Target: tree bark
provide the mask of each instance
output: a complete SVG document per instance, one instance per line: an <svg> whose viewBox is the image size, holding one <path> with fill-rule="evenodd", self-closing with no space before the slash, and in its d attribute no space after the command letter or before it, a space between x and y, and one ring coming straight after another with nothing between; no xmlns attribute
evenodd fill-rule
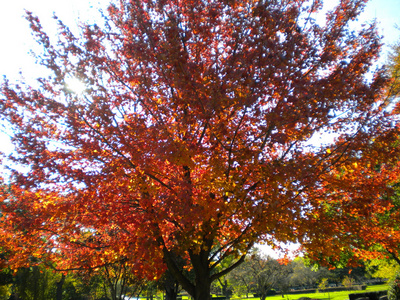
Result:
<svg viewBox="0 0 400 300"><path fill-rule="evenodd" d="M164 275L164 283L163 283L166 295L166 296L165 300L176 300L177 298L178 293L179 289L179 284L169 270L168 269Z"/></svg>
<svg viewBox="0 0 400 300"><path fill-rule="evenodd" d="M266 298L266 293L264 294L263 292L260 296L260 300L265 300Z"/></svg>
<svg viewBox="0 0 400 300"><path fill-rule="evenodd" d="M212 279L210 275L210 269L208 260L208 256L209 252L205 251L201 251L197 254L189 251L189 253L195 276L194 282L190 280L182 273L182 268L179 267L173 254L164 247L164 257L168 267L168 269L175 278L194 300L211 300L211 294L210 296Z"/></svg>
<svg viewBox="0 0 400 300"><path fill-rule="evenodd" d="M166 292L165 296L166 294L165 300L176 300L177 298L177 291L174 289L166 289L165 292Z"/></svg>
<svg viewBox="0 0 400 300"><path fill-rule="evenodd" d="M192 297L195 299L193 300L211 300L211 293L210 295L211 289L211 282L209 277L204 277L206 278L196 278L196 282L195 293Z"/></svg>
<svg viewBox="0 0 400 300"><path fill-rule="evenodd" d="M209 262L209 252L202 250L198 253L194 253L189 250L189 254L195 275L195 279L194 294L191 296L196 300L211 300L211 294L210 296L212 279L211 276Z"/></svg>
<svg viewBox="0 0 400 300"><path fill-rule="evenodd" d="M216 280L227 274L242 263L243 263L246 256L246 254L242 255L238 260L227 268L219 272L215 273L212 272L219 262L218 260L214 260L210 255L210 250L200 250L199 252L195 252L188 250L190 261L194 275L194 279L187 276L183 271L183 265L178 263L179 257L172 251L168 250L161 236L158 240L163 247L164 259L170 273L180 285L183 289L187 291L194 300L211 300L211 283ZM205 238L204 241L205 249L211 249L214 241L212 238ZM247 251L252 247L253 243L249 243Z"/></svg>
<svg viewBox="0 0 400 300"><path fill-rule="evenodd" d="M62 276L59 282L56 282L56 300L62 300L63 289L63 285L65 281L65 276L63 273Z"/></svg>
<svg viewBox="0 0 400 300"><path fill-rule="evenodd" d="M228 289L228 283L226 279L225 279L223 283L219 277L218 280L222 288L222 293L226 298L227 299L229 300L231 296L231 294L229 290Z"/></svg>

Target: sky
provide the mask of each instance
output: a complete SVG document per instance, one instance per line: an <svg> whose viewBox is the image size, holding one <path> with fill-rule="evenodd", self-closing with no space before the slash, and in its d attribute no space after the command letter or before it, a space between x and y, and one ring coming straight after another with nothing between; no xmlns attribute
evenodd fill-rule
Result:
<svg viewBox="0 0 400 300"><path fill-rule="evenodd" d="M69 27L76 32L77 26L80 22L86 22L93 23L99 17L98 8L105 8L109 2L108 0L13 0L0 0L0 76L7 75L7 77L13 81L19 78L18 73L21 71L28 82L42 75L39 67L35 64L35 60L30 53L30 49L35 49L36 45L33 40L28 23L24 18L25 10L31 11L38 16L41 21L44 28L50 35L55 33L55 22L52 18L54 13ZM359 17L359 22L366 22L376 18L379 24L380 32L384 37L382 41L386 44L382 52L387 53L388 46L400 40L400 29L396 29L396 24L400 27L400 0L370 0L363 14ZM0 132L0 150L8 152L6 149L11 149L9 138ZM331 6L338 1L335 0L326 0L325 5ZM275 256L277 255L270 251L265 252L270 255ZM382 57L382 61L385 61L385 53Z"/></svg>
<svg viewBox="0 0 400 300"><path fill-rule="evenodd" d="M46 32L55 33L55 23L52 17L54 13L65 23L74 30L79 22L93 22L98 15L98 8L105 8L110 1L107 0L13 0L0 0L0 38L2 46L0 48L0 76L6 75L10 78L17 78L19 71L22 71L26 78L37 78L39 69L35 64L34 58L29 54L31 49L36 46L31 35L28 23L24 18L24 13L25 9L31 11L39 17ZM366 21L376 18L379 23L380 31L384 36L384 40L385 44L390 44L400 40L400 30L395 28L396 22L400 27L400 0L370 0L359 21ZM331 6L338 0L326 0L324 5Z"/></svg>
<svg viewBox="0 0 400 300"><path fill-rule="evenodd" d="M52 17L54 13L69 26L76 29L76 25L80 22L86 21L93 22L98 14L97 9L100 7L105 8L109 2L108 0L14 0L0 0L0 38L2 46L0 48L0 75L6 75L10 78L17 78L19 70L24 72L26 78L36 78L38 70L33 57L29 54L30 50L35 47L30 31L28 23L23 17L25 9L31 11L39 17L46 31L52 33L55 29L55 23ZM360 19L362 21L377 19L379 23L380 31L384 36L384 42L387 44L393 43L400 39L400 30L395 28L396 22L400 27L400 0L370 0ZM324 5L331 6L338 0L326 0Z"/></svg>
<svg viewBox="0 0 400 300"><path fill-rule="evenodd" d="M35 78L39 76L36 73L38 69L35 65L35 60L30 54L30 50L36 46L31 33L28 22L25 18L25 10L31 11L38 16L46 32L53 34L55 33L56 25L55 21L52 17L54 13L66 24L73 29L81 22L95 19L98 15L97 10L98 7L105 7L108 1L68 0L0 0L0 39L2 45L0 48L0 76L6 75L10 78L16 78L19 71L23 71L24 75L28 78L32 77Z"/></svg>

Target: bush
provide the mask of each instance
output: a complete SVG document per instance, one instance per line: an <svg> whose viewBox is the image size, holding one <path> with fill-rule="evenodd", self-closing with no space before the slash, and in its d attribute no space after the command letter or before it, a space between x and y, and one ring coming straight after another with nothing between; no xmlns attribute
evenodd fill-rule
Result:
<svg viewBox="0 0 400 300"><path fill-rule="evenodd" d="M400 300L400 272L396 274L396 275L392 282L390 283L388 291L388 299L391 300Z"/></svg>

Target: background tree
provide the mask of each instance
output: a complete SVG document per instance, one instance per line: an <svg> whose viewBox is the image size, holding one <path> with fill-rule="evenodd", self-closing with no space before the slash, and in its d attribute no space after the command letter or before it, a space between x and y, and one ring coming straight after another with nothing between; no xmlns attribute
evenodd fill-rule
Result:
<svg viewBox="0 0 400 300"><path fill-rule="evenodd" d="M329 284L328 278L322 278L319 283L318 286L318 291L321 292L325 293L326 288L328 287L328 282Z"/></svg>
<svg viewBox="0 0 400 300"><path fill-rule="evenodd" d="M253 285L252 278L248 269L250 265L245 262L239 266L229 273L228 276L233 285L235 294L240 295L245 294L247 299L249 297L249 293L251 293L252 283ZM248 257L247 260L251 259L252 258Z"/></svg>
<svg viewBox="0 0 400 300"><path fill-rule="evenodd" d="M329 278L329 273L328 269L324 267L320 267L316 268L305 261L304 257L296 257L291 264L293 273L290 276L290 281L292 286L296 287L300 287L304 289L310 288L314 286L324 278Z"/></svg>
<svg viewBox="0 0 400 300"><path fill-rule="evenodd" d="M179 292L181 291L181 287L180 287L179 283L171 273L169 270L166 270L162 277L158 282L160 289L161 290L165 291L165 299L168 300L176 300Z"/></svg>
<svg viewBox="0 0 400 300"><path fill-rule="evenodd" d="M371 276L375 278L379 278L394 279L396 274L399 272L400 267L397 262L392 259L375 259L366 262L366 267L368 272Z"/></svg>
<svg viewBox="0 0 400 300"><path fill-rule="evenodd" d="M253 292L262 300L264 300L268 294L273 288L277 286L278 282L288 275L282 270L286 266L281 265L278 261L274 259L269 256L264 257L260 254L256 254L244 263L248 265L247 270L251 279L253 287L252 288Z"/></svg>
<svg viewBox="0 0 400 300"><path fill-rule="evenodd" d="M62 277L65 281L65 276L57 273L50 269L47 269L42 266L34 266L36 267L25 268L21 268L10 273L12 275L11 280L7 280L11 285L11 290L16 299L33 300L58 300L62 299L67 300L69 295L64 292L62 296L58 295L58 284Z"/></svg>
<svg viewBox="0 0 400 300"><path fill-rule="evenodd" d="M390 285L388 291L388 299L392 300L396 300L400 299L400 274L397 274L394 279L390 282Z"/></svg>
<svg viewBox="0 0 400 300"><path fill-rule="evenodd" d="M110 296L111 300L123 300L126 296L131 297L138 297L143 289L146 287L144 280L136 275L124 261L110 265L106 265L101 269L100 273L104 280L105 285L108 291L106 296Z"/></svg>
<svg viewBox="0 0 400 300"><path fill-rule="evenodd" d="M334 282L338 285L345 285L342 283L346 280L347 284L348 282L348 287L355 284L360 284L364 282L369 279L370 279L370 276L366 269L363 262L359 262L357 266L353 267L338 267L331 270L329 270L329 279ZM348 277L350 279L345 279Z"/></svg>
<svg viewBox="0 0 400 300"><path fill-rule="evenodd" d="M345 276L343 279L342 283L344 287L345 287L349 290L351 290L353 286L355 283L355 279L349 276Z"/></svg>
<svg viewBox="0 0 400 300"><path fill-rule="evenodd" d="M281 275L275 287L277 291L279 291L281 293L282 297L290 291L291 283L290 277L293 272L293 269L291 263L288 263L280 266Z"/></svg>
<svg viewBox="0 0 400 300"><path fill-rule="evenodd" d="M10 285L0 285L0 299L3 300L8 300L11 295L11 289Z"/></svg>
<svg viewBox="0 0 400 300"><path fill-rule="evenodd" d="M5 268L1 270L0 275L0 299L3 300L8 300L11 294L12 290L13 277L11 269Z"/></svg>
<svg viewBox="0 0 400 300"><path fill-rule="evenodd" d="M182 1L176 0L154 1L127 0L110 5L104 25L84 25L78 39L59 20L59 36L57 42L48 37L35 16L28 14L31 27L43 50L37 59L53 73L38 80L39 88L3 82L0 109L3 120L12 130L15 152L7 158L17 167L12 172L9 186L2 187L1 204L4 212L0 238L8 248L8 263L25 265L34 257L37 262L52 260L59 269L85 268L91 270L125 258L135 271L157 279L167 268L195 300L209 300L211 283L242 263L254 243L260 241L278 245L282 242L300 242L311 256L334 257L359 237L371 244L376 237L368 234L375 225L368 218L371 211L385 210L391 203L375 196L391 193L395 166L391 163L391 178L385 168L380 173L340 172L344 167L356 171L357 158L362 157L364 170L378 161L383 164L398 155L398 146L387 143L396 132L396 116L385 113L387 103L382 100L386 81L381 71L374 72L372 80L366 80L381 48L375 25L367 25L358 32L351 32L348 25L363 10L364 0L342 0L326 17L326 23L318 24L314 19L322 6L322 1ZM86 84L85 92L75 93L67 83L69 78L77 78ZM195 278L189 278L176 261L176 257L184 257ZM317 137L332 134L336 140L315 143ZM232 264L224 269L215 270L230 256Z"/></svg>

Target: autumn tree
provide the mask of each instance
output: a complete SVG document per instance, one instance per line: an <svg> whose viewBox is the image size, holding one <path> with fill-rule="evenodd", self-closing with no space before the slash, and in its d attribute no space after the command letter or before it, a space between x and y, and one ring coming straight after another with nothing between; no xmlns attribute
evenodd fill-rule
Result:
<svg viewBox="0 0 400 300"><path fill-rule="evenodd" d="M124 259L136 275L158 279L166 267L195 300L210 300L210 283L226 274L241 263L254 243L261 241L277 246L287 242L300 242L310 254L333 257L347 248L346 243L358 236L373 242L374 235L367 235L367 227L375 224L367 218L372 209L384 211L391 203L378 196L390 193L394 171L390 178L384 167L377 177L372 171L361 174L355 165L361 156L364 170L375 168L377 161L393 171L396 165L389 160L398 154L398 147L391 142L396 134L396 114L387 114L384 89L387 82L383 71L373 71L372 67L379 54L380 43L375 24L367 24L358 32L351 31L349 25L362 12L365 0L343 0L318 23L315 18L322 8L322 1L250 0L203 1L195 0L123 0L110 5L103 24L82 26L80 35L73 34L60 20L58 40L48 36L34 15L27 16L36 39L44 47L37 60L52 72L38 79L38 87L3 82L0 109L3 122L11 128L15 150L5 161L13 172L1 190L1 242L7 246L7 262L20 265L50 261L59 269L95 269ZM73 78L78 79L87 87L78 94L66 83ZM223 269L217 267L229 256L232 264ZM176 264L177 258L186 260L185 269ZM317 137L333 137L323 140Z"/></svg>
<svg viewBox="0 0 400 300"><path fill-rule="evenodd" d="M385 114L393 118L392 130L378 129L380 133L368 143L362 151L352 151L345 162L331 169L329 173L325 174L320 187L313 190L307 197L320 198L320 204L325 211L316 213L315 223L329 232L320 231L320 237L326 244L325 253L321 255L311 250L311 258L318 261L343 267L346 263L353 263L362 258L371 260L391 258L400 265L400 250L398 246L400 239L399 230L400 184L398 176L399 169L398 148L400 137L397 128L398 114L400 106L398 101L399 89L400 48L397 44L392 47L386 72L388 79L383 96L379 101L386 104ZM376 206L369 206L368 199L374 194ZM338 227L333 221L342 223L343 227ZM302 245L307 252L306 243ZM386 184L388 188L381 188Z"/></svg>
<svg viewBox="0 0 400 300"><path fill-rule="evenodd" d="M400 41L399 41L391 46L391 51L390 51L387 64L388 64L388 74L392 81L388 89L388 96L391 97L398 97L400 94Z"/></svg>
<svg viewBox="0 0 400 300"><path fill-rule="evenodd" d="M384 211L378 211L376 215L376 222L379 223L382 228L386 227L387 228L377 241L370 247L372 251L380 252L384 254L379 257L372 257L371 265L376 265L379 261L384 265L384 269L391 265L390 259L395 262L400 266L400 249L394 245L400 241L398 235L393 233L399 231L399 216L398 211L400 207L400 182L394 179L389 183L393 188L394 192L389 195L391 201L391 207ZM386 89L387 93L385 100L393 102L390 108L395 115L399 110L398 98L400 95L400 41L391 46L387 62L387 73L390 81ZM397 144L399 141L398 136L391 140L391 144ZM377 172L380 172L382 166L379 164L376 169ZM392 272L392 278L396 274Z"/></svg>

